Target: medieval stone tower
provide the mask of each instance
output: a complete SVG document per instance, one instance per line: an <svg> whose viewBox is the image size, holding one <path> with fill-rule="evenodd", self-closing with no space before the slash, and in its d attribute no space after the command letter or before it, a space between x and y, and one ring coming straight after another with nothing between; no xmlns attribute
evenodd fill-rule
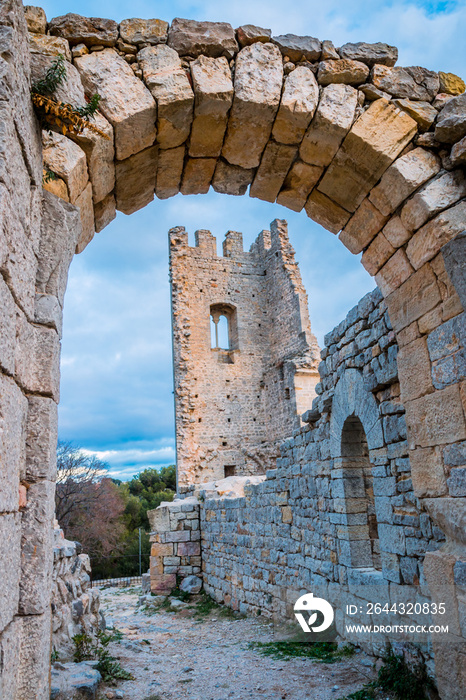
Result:
<svg viewBox="0 0 466 700"><path fill-rule="evenodd" d="M208 230L195 232L196 247L188 246L188 234L181 226L169 232L170 250L178 485L182 486L232 475L260 474L272 467L279 443L301 425L300 415L311 406L318 380L319 347L311 329L306 294L288 237L286 220L274 220L269 231L262 231L248 252L243 252L242 233L229 230L223 244L223 256L217 256L216 240Z"/></svg>

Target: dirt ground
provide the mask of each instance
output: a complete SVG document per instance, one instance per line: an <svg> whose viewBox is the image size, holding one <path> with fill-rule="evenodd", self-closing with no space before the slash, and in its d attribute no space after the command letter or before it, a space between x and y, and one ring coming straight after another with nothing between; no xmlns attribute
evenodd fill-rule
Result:
<svg viewBox="0 0 466 700"><path fill-rule="evenodd" d="M202 617L192 602L182 604L174 613L168 610L138 607L139 588L108 588L101 591L102 609L109 626L119 630L123 635L121 641L110 643L110 651L133 676L134 680L118 682L117 686L105 685L100 689L100 698L122 697L126 700L280 700L335 700L350 694L375 677L374 660L360 652L330 664L306 658L275 659L261 654L248 644L257 641L264 642L273 641L273 627L269 620L258 618L234 618L218 607Z"/></svg>

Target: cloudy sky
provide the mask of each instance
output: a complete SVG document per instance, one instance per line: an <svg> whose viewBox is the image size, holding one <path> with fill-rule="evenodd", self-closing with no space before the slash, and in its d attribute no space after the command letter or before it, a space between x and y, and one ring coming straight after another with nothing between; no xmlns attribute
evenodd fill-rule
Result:
<svg viewBox="0 0 466 700"><path fill-rule="evenodd" d="M375 286L359 262L359 256L352 256L331 234L301 215L248 197L234 198L212 192L206 195L177 196L167 201L156 201L128 218L121 214L72 262L65 304L59 436L96 454L109 463L113 475L126 479L147 466L160 466L174 462L174 440L167 232L171 226L184 225L192 236L197 228L211 229L220 244L227 229L243 231L246 246L275 218L286 218L308 294L313 330L322 345L323 335L337 324L360 297ZM176 1L112 0L42 0L48 19L69 12L120 20L130 16L171 20L174 16L230 22L235 27L248 22L272 29L272 34L293 33L331 39L337 46L349 41L383 41L399 47L399 65L422 65L430 69L450 71L466 77L464 38L466 30L466 2L355 0L351 3L332 0L294 0L293 4L277 0L233 0L229 3Z"/></svg>

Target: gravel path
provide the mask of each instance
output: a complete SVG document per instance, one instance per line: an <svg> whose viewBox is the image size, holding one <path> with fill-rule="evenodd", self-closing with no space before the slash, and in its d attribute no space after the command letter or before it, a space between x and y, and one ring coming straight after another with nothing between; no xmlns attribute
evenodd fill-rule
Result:
<svg viewBox="0 0 466 700"><path fill-rule="evenodd" d="M365 683L375 677L372 659L360 653L332 664L317 662L307 658L275 659L263 656L247 646L250 641L273 641L273 628L269 621L259 618L226 618L218 608L200 620L194 607L182 607L175 612L138 608L139 588L118 589L108 588L101 591L102 607L107 623L124 633L121 642L111 642L110 651L134 677L134 681L120 681L117 686L118 695L110 685L101 690L101 698L122 697L126 700L309 700L335 700L359 689Z"/></svg>

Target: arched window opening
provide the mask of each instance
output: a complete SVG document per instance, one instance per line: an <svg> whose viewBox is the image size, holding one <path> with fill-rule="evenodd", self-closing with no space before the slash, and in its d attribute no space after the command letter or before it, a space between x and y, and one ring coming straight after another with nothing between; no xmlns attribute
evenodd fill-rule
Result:
<svg viewBox="0 0 466 700"><path fill-rule="evenodd" d="M360 522L348 527L348 537L353 546L351 548L351 554L352 565L357 568L371 567L377 570L381 570L381 562L378 530L373 488L372 466L369 459L369 451L364 428L359 418L353 415L346 419L343 427L341 445L342 464L344 471L344 491L347 499L357 499L362 506L362 513L360 507L356 509L360 515Z"/></svg>
<svg viewBox="0 0 466 700"><path fill-rule="evenodd" d="M234 306L227 304L218 304L210 306L211 349L216 350L231 351L237 349L236 311Z"/></svg>

